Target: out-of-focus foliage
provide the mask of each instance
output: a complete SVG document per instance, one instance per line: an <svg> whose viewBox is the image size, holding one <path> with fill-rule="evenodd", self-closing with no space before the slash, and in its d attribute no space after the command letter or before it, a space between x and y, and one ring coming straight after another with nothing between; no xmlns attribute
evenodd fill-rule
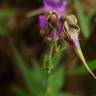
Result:
<svg viewBox="0 0 96 96"><path fill-rule="evenodd" d="M11 10L0 10L0 35L3 36L1 35L6 36L7 35L9 30L8 29L8 20L10 16L12 16L13 13L15 13Z"/></svg>
<svg viewBox="0 0 96 96"><path fill-rule="evenodd" d="M82 65L78 67L78 68L74 70L70 70L69 74L74 75L85 75L89 73L83 65L82 63ZM90 68L90 69L94 71L96 68L96 60L92 60L94 61L90 61L88 64L88 65Z"/></svg>
<svg viewBox="0 0 96 96"><path fill-rule="evenodd" d="M89 25L88 18L84 13L84 11L81 4L80 0L72 0L74 1L73 5L74 4L75 9L77 12L78 17L79 19L81 31L83 34L85 38L89 38L89 37L91 33L90 32Z"/></svg>
<svg viewBox="0 0 96 96"><path fill-rule="evenodd" d="M54 71L50 74L47 73L47 69L46 71L42 66L42 64L40 67L40 64L36 64L36 62L34 63L32 67L29 68L25 63L19 53L16 48L13 47L13 52L16 59L16 61L23 75L25 81L27 85L28 91L28 93L24 91L24 92L20 90L23 90L16 87L14 89L17 91L18 95L19 96L72 96L68 93L62 93L61 89L63 84L64 84L64 69L60 67L55 69L56 70L52 70ZM54 59L55 57L55 60L59 62L60 61L61 53L61 52L59 53L58 51L58 54L55 54L52 60L53 60L52 62L54 62ZM55 63L57 63L56 61Z"/></svg>
<svg viewBox="0 0 96 96"><path fill-rule="evenodd" d="M96 19L96 10L92 10L88 15L88 16L89 23L91 19L94 15ZM96 23L96 20L95 21Z"/></svg>

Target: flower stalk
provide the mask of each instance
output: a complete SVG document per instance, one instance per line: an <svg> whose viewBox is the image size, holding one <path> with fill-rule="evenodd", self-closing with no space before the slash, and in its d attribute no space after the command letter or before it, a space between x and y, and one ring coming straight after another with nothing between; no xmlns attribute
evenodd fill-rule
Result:
<svg viewBox="0 0 96 96"><path fill-rule="evenodd" d="M57 43L56 36L56 29L54 29L53 32L53 40L52 40L54 44L54 48L56 52L57 47Z"/></svg>

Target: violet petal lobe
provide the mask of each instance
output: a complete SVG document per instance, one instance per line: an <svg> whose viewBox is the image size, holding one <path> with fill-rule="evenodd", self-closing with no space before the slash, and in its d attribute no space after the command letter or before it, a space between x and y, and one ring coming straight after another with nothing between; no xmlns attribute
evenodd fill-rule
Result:
<svg viewBox="0 0 96 96"><path fill-rule="evenodd" d="M66 0L44 0L44 8L45 12L47 12L51 10L57 11L56 12L58 16L58 18L61 18L64 14L66 10L67 5L66 7L67 3Z"/></svg>
<svg viewBox="0 0 96 96"><path fill-rule="evenodd" d="M76 32L72 33L68 33L70 34L70 38L72 42L73 42L71 46L75 47L73 48L77 48L81 45L79 45L78 33Z"/></svg>
<svg viewBox="0 0 96 96"><path fill-rule="evenodd" d="M53 38L53 33L51 31L48 37L48 40L52 40ZM60 32L58 30L56 33L56 40L58 40L60 36Z"/></svg>
<svg viewBox="0 0 96 96"><path fill-rule="evenodd" d="M46 31L48 27L48 23L45 17L45 16L40 15L39 18L39 22L40 28L44 30L45 31Z"/></svg>
<svg viewBox="0 0 96 96"><path fill-rule="evenodd" d="M58 20L58 28L56 30L56 39L57 41L60 37L60 33L61 35L63 25L61 21L62 20ZM50 40L52 40L53 36L53 33L51 31L48 38Z"/></svg>

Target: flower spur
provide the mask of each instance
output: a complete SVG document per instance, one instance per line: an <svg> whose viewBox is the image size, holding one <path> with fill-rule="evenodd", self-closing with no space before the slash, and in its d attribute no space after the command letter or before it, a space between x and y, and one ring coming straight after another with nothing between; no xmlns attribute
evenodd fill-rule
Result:
<svg viewBox="0 0 96 96"><path fill-rule="evenodd" d="M87 64L85 59L82 53L80 46L78 37L80 30L80 29L77 23L78 23L77 18L73 15L71 15L65 18L63 26L64 38L74 49L77 54L83 63L86 68L92 76L96 79L96 77Z"/></svg>

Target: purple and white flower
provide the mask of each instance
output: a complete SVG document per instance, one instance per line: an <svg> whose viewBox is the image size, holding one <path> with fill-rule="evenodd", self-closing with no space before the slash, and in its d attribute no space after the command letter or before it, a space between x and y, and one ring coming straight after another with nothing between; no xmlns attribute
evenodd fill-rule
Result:
<svg viewBox="0 0 96 96"><path fill-rule="evenodd" d="M47 12L51 10L52 12L52 10L56 12L58 16L58 18L61 18L64 14L66 10L67 6L67 1L65 0L44 0L44 8L45 12Z"/></svg>
<svg viewBox="0 0 96 96"><path fill-rule="evenodd" d="M45 0L43 1L44 5L44 11L48 16L47 17L42 15L39 16L39 23L41 30L43 30L45 33L45 35L47 31L48 33L49 29L51 29L49 27L53 27L53 29L55 28L56 30L56 40L58 40L60 36L61 29L60 26L61 26L60 21L61 18L64 14L66 10L67 4L66 0ZM53 38L53 33L52 33L53 30L50 31L52 32L49 32L50 33L48 37L49 40L52 40ZM53 26L53 25L57 25L55 26ZM52 25L52 26L49 26L51 25Z"/></svg>

